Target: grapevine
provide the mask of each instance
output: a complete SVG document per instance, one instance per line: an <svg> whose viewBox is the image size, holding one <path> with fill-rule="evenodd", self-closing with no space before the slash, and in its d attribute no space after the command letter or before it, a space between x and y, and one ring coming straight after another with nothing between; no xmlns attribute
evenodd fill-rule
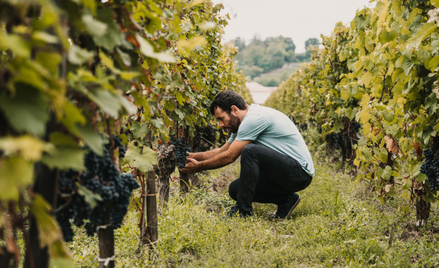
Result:
<svg viewBox="0 0 439 268"><path fill-rule="evenodd" d="M298 122L318 127L322 140L326 140L328 152L335 148L341 148L343 158L352 160L358 180L372 181L371 188L376 191L381 202L385 202L387 197L401 193L405 200L399 205L407 214L411 205L418 209L417 218L418 223L427 221L429 205L423 204L437 201L436 193L431 191L437 189L437 158L436 143L430 141L438 135L439 109L438 69L439 61L438 1L423 1L414 0L402 1L379 0L374 8L365 8L357 11L350 25L337 24L330 36L322 36L323 47L312 51L312 62L299 69L270 96L265 104L294 117ZM423 187L428 180L431 188ZM425 163L422 153L424 149Z"/></svg>
<svg viewBox="0 0 439 268"><path fill-rule="evenodd" d="M175 149L175 146L169 143L164 143L160 144L159 143L157 155L158 165L153 167L155 171L158 176L160 184L160 201L162 205L169 200L169 192L170 176L172 172L174 172L176 164L176 158L174 153Z"/></svg>
<svg viewBox="0 0 439 268"><path fill-rule="evenodd" d="M220 17L221 4L216 5L209 1L56 1L52 0L31 2L6 0L0 2L2 12L0 38L0 70L0 158L0 172L9 176L0 176L1 184L9 186L0 189L0 208L7 208L9 202L17 202L37 215L29 225L56 226L51 210L57 210L56 216L63 227L65 239L72 240L71 223L81 225L88 216L98 219L87 223L88 233L94 233L103 210L100 199L111 198L118 205L111 205L113 226L119 226L127 199L129 189L134 187L130 174L118 176L118 170L104 161L109 155L123 158L120 164L136 170L139 181L156 163L150 145L161 135L168 138L170 129L175 125L189 130L187 137L192 137L197 127L206 126L213 117L208 112L210 101L219 91L232 88L242 94L250 104L250 94L246 88L244 75L237 70L232 58L238 52L235 47L221 45L221 34L227 22L228 15ZM37 245L47 244L52 258L64 258L69 255L65 248L59 249L61 239L48 239L61 236L59 228L50 228L52 233L45 237L31 234L32 245L26 251L45 255L41 259L49 260L49 254ZM107 133L121 133L121 141L114 140L112 146L119 149L114 152L102 152L102 138L98 131L105 129ZM35 191L32 199L23 200L33 183L48 186ZM59 201L54 197L58 173L61 177L59 184ZM33 174L34 166L43 166L37 174ZM98 203L92 208L85 197ZM90 152L105 156L103 161ZM121 143L127 145L126 153ZM80 211L74 211L74 204Z"/></svg>

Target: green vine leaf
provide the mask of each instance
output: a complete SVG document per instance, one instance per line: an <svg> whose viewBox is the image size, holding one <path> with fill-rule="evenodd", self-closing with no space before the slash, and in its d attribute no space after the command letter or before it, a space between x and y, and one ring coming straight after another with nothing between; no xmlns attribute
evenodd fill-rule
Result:
<svg viewBox="0 0 439 268"><path fill-rule="evenodd" d="M418 47L423 40L429 35L434 32L437 27L434 23L424 23L419 29L407 42L407 46L413 48L418 48Z"/></svg>
<svg viewBox="0 0 439 268"><path fill-rule="evenodd" d="M28 58L30 55L30 48L28 43L24 42L20 36L12 34L8 34L2 31L0 33L0 46L2 50L4 50L11 49L16 55L24 58Z"/></svg>
<svg viewBox="0 0 439 268"><path fill-rule="evenodd" d="M394 113L391 111L387 112L389 111L384 111L383 114L384 119L388 122L392 122L394 119Z"/></svg>
<svg viewBox="0 0 439 268"><path fill-rule="evenodd" d="M119 97L117 95L106 90L102 90L98 89L93 91L88 92L88 96L91 100L97 104L98 104L101 109L112 117L117 118L119 114L119 110L121 109L121 105Z"/></svg>
<svg viewBox="0 0 439 268"><path fill-rule="evenodd" d="M30 210L34 216L37 222L38 232L40 247L45 247L53 244L57 241L62 241L62 234L56 221L50 212L51 206L47 202L40 194L36 193L34 201L30 208Z"/></svg>
<svg viewBox="0 0 439 268"><path fill-rule="evenodd" d="M85 170L84 163L84 156L86 152L82 149L78 147L60 145L56 146L56 150L52 150L50 153L43 155L41 161L47 165L50 168L68 169L71 168L76 170L81 171Z"/></svg>
<svg viewBox="0 0 439 268"><path fill-rule="evenodd" d="M175 62L175 58L170 53L164 52L158 53L154 52L154 48L153 47L149 42L139 35L137 33L136 38L140 45L140 49L142 53L146 56L157 59L158 61L162 62L166 62L170 63Z"/></svg>
<svg viewBox="0 0 439 268"><path fill-rule="evenodd" d="M48 102L43 98L38 90L25 84L21 84L16 85L16 90L15 95L11 96L5 90L0 96L0 106L7 118L9 123L19 132L28 132L40 137L45 133L46 123L49 118L49 111Z"/></svg>
<svg viewBox="0 0 439 268"><path fill-rule="evenodd" d="M103 156L104 152L103 147L103 140L101 136L95 131L91 125L86 125L76 124L75 126L81 138L83 138L86 144L98 155Z"/></svg>
<svg viewBox="0 0 439 268"><path fill-rule="evenodd" d="M107 29L107 25L104 23L94 19L93 16L89 15L84 15L83 17L82 15L82 20L87 29L88 32L92 35L97 36L101 36L105 34Z"/></svg>
<svg viewBox="0 0 439 268"><path fill-rule="evenodd" d="M96 206L98 201L103 201L102 197L98 194L97 194L90 190L85 187L81 186L79 183L75 183L78 188L78 194L84 197L85 201L90 205L91 209L94 209Z"/></svg>
<svg viewBox="0 0 439 268"><path fill-rule="evenodd" d="M18 157L12 157L8 158L0 158L0 200L14 200L18 201L20 191L24 189L32 183L34 175L34 171L33 162L27 161L25 159Z"/></svg>
<svg viewBox="0 0 439 268"><path fill-rule="evenodd" d="M73 64L80 65L90 60L94 55L93 53L86 50L84 50L79 47L75 45L71 45L69 49L68 56L69 62Z"/></svg>
<svg viewBox="0 0 439 268"><path fill-rule="evenodd" d="M157 165L157 153L151 149L147 147L140 148L135 146L134 143L130 143L124 159L124 162L134 167L137 167L139 171L144 172L150 171L152 169L153 165Z"/></svg>
<svg viewBox="0 0 439 268"><path fill-rule="evenodd" d="M22 157L23 159L27 159L33 161L38 161L41 157L44 152L50 150L50 146L44 142L31 136L25 135L27 136L14 137L0 138L0 148L5 154L10 156L15 155Z"/></svg>

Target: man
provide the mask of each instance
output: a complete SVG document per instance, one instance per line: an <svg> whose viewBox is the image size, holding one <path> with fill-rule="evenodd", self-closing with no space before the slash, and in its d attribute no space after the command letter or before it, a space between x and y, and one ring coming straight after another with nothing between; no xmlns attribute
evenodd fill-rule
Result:
<svg viewBox="0 0 439 268"><path fill-rule="evenodd" d="M292 211L300 201L300 197L296 192L304 189L310 184L315 171L310 153L299 131L292 121L284 114L274 109L253 104L249 106L240 95L235 92L227 90L219 93L214 99L210 107L211 112L216 118L222 128L229 130L232 134L227 143L220 148L205 152L195 153L190 153L187 159L187 164L181 171L187 173L191 173L203 170L220 168L233 162L241 155L241 166L240 177L229 185L229 193L232 198L237 201L237 206L232 207L230 214L240 213L241 216L252 216L252 202L267 203L273 203L278 205L274 218L286 219L290 216Z"/></svg>

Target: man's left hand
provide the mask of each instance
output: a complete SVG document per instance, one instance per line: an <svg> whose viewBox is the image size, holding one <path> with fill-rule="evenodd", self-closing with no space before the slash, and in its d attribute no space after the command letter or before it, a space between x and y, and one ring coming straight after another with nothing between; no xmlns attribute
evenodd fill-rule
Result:
<svg viewBox="0 0 439 268"><path fill-rule="evenodd" d="M201 170L200 166L200 162L199 162L193 158L187 158L187 162L188 161L183 169L180 169L180 171L184 173L191 174Z"/></svg>

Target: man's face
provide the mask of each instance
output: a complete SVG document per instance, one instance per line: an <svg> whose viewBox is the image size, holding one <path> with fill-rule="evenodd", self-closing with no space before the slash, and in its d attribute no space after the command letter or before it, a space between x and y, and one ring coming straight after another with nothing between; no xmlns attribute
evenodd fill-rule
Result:
<svg viewBox="0 0 439 268"><path fill-rule="evenodd" d="M241 121L238 116L235 116L232 114L233 112L229 114L221 109L222 108L218 107L215 110L215 116L218 121L221 128L228 129L230 132L235 133L237 132L240 125Z"/></svg>

